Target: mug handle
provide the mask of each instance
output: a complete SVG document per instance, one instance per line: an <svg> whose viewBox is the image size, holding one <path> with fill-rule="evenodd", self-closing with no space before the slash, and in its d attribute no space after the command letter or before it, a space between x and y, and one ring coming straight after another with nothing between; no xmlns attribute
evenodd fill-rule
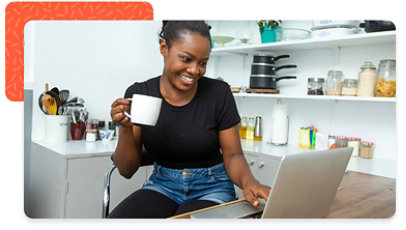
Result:
<svg viewBox="0 0 406 230"><path fill-rule="evenodd" d="M124 111L123 110L124 115L131 119L131 116L128 112ZM132 98L124 98L131 101L132 101Z"/></svg>
<svg viewBox="0 0 406 230"><path fill-rule="evenodd" d="M123 111L124 115L131 119L131 116L127 111Z"/></svg>

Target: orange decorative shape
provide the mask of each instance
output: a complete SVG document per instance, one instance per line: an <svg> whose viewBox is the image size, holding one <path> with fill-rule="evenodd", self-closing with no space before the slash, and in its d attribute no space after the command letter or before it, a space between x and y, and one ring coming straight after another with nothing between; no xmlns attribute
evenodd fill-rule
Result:
<svg viewBox="0 0 406 230"><path fill-rule="evenodd" d="M153 8L149 3L145 2L12 2L7 5L5 15L5 92L8 99L12 101L24 101L24 27L27 22L31 20L153 20Z"/></svg>

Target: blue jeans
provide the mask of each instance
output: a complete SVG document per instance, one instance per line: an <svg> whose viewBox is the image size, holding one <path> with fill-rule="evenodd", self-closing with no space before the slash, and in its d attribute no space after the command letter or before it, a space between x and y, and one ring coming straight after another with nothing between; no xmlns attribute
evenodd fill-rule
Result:
<svg viewBox="0 0 406 230"><path fill-rule="evenodd" d="M143 189L149 189L158 192L167 196L176 202L180 205L185 202L193 200L207 200L219 203L224 203L232 201L236 199L234 186L227 174L226 170L223 163L207 168L176 169L166 168L154 163L154 170L148 181L145 182Z"/></svg>

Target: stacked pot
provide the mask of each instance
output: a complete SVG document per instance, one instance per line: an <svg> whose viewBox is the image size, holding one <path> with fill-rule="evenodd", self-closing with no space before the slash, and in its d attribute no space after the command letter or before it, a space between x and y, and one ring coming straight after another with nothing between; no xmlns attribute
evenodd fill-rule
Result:
<svg viewBox="0 0 406 230"><path fill-rule="evenodd" d="M296 65L289 65L275 66L276 61L282 58L288 58L291 56L287 55L274 56L266 55L255 55L253 62L251 66L250 87L252 89L277 89L277 81L284 79L296 79L296 76L287 76L277 77L276 72L281 69L288 68L296 68Z"/></svg>

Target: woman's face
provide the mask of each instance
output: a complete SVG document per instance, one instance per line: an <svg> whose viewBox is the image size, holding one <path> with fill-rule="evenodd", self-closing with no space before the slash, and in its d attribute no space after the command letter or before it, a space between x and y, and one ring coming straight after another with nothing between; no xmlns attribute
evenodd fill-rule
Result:
<svg viewBox="0 0 406 230"><path fill-rule="evenodd" d="M166 44L165 40L161 40L161 53L164 57L164 74L168 79L170 84L176 89L182 91L186 91L196 89L198 80L206 73L206 66L210 53L210 43L208 39L196 33L192 33L188 32L183 34L176 40L172 44L170 48Z"/></svg>

